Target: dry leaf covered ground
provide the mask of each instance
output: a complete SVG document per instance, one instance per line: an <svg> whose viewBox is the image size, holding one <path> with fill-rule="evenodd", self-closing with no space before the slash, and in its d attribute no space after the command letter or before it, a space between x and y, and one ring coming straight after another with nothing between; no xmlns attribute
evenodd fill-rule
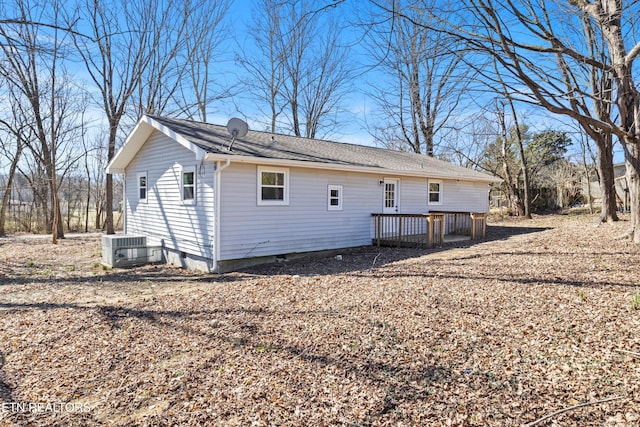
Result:
<svg viewBox="0 0 640 427"><path fill-rule="evenodd" d="M104 271L100 266L100 236L71 237L53 247L47 239L25 238L0 239L0 425L315 425L375 426L380 425L496 425L626 426L640 424L640 294L640 248L618 238L629 224L597 225L593 216L554 216L525 221L493 221L485 241L430 250L365 248L342 252L342 261L330 256L287 262L225 275L195 273L160 266Z"/></svg>

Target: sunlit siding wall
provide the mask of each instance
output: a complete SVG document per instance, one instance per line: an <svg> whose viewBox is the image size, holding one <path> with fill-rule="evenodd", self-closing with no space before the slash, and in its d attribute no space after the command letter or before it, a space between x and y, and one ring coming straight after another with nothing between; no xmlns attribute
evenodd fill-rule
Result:
<svg viewBox="0 0 640 427"><path fill-rule="evenodd" d="M213 210L214 200L214 164L197 162L193 153L158 132L154 132L126 169L125 179L126 193L125 198L126 220L125 227L128 234L144 234L153 242L162 242L166 248L172 249L207 258L214 258L215 231ZM181 173L184 168L194 168L196 180L195 204L184 204L181 195ZM147 202L139 201L138 192L138 175L142 172L146 172L148 181Z"/></svg>
<svg viewBox="0 0 640 427"><path fill-rule="evenodd" d="M372 213L382 213L383 187L380 182L384 178L399 178L399 213L425 213L429 211L427 200L427 179L365 173L354 173L301 168L288 168L289 178L289 203L285 206L264 206L258 204L258 165L231 163L230 167L224 170L221 177L220 216L220 259L225 260L359 246L371 244L373 229ZM444 181L443 186L445 197L441 206L431 207L431 210L446 210L485 211L487 204L487 185ZM328 210L328 185L342 185L342 211ZM458 201L454 192L462 192Z"/></svg>
<svg viewBox="0 0 640 427"><path fill-rule="evenodd" d="M258 205L258 169L257 165L237 164L232 162L231 166L223 171L221 178L220 247L221 260L233 259L319 250L371 244L371 224L370 213L380 209L381 197L374 197L380 192L378 180L371 176L295 168L289 168L289 204L285 206L268 206ZM341 185L343 189L343 207L341 211L328 211L328 185Z"/></svg>
<svg viewBox="0 0 640 427"><path fill-rule="evenodd" d="M427 180L424 178L400 177L399 180L399 198L398 202L399 208L398 212L402 214L408 214L427 213ZM380 197L382 200L382 188L380 191ZM374 213L383 212L380 209Z"/></svg>
<svg viewBox="0 0 640 427"><path fill-rule="evenodd" d="M442 205L438 206L429 205L429 211L471 212L488 212L489 194L489 187L487 183L483 183L452 180L443 180Z"/></svg>

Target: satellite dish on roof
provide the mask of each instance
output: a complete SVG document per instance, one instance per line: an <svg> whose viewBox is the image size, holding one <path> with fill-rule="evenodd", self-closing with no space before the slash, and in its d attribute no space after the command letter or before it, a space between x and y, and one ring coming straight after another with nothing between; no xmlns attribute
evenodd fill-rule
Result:
<svg viewBox="0 0 640 427"><path fill-rule="evenodd" d="M236 137L242 137L246 135L248 131L248 127L247 123L242 120L238 118L232 118L228 121L227 128L228 131L232 136L231 142L227 148L230 152Z"/></svg>

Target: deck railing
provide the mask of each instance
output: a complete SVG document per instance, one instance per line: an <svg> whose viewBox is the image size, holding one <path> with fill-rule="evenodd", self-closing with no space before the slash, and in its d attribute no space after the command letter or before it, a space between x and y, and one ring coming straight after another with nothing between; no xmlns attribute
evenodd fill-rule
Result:
<svg viewBox="0 0 640 427"><path fill-rule="evenodd" d="M441 246L445 241L445 235L468 236L472 239L483 238L486 232L486 213L452 212L433 212L426 214L372 214L374 221L374 233L373 244L380 246L429 247Z"/></svg>
<svg viewBox="0 0 640 427"><path fill-rule="evenodd" d="M470 213L471 223L471 239L475 239L484 238L486 235L487 218L487 214L483 212L477 213Z"/></svg>
<svg viewBox="0 0 640 427"><path fill-rule="evenodd" d="M486 233L486 213L466 212L437 212L445 215L445 235L452 235L469 236L473 239L484 238Z"/></svg>

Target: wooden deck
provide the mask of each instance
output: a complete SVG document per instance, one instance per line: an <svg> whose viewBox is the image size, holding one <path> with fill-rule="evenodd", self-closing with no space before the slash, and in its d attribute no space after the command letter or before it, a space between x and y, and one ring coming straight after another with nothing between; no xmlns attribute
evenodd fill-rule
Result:
<svg viewBox="0 0 640 427"><path fill-rule="evenodd" d="M451 242L483 238L486 233L486 213L458 212L434 212L426 214L372 214L374 221L374 237L372 243L377 246L422 247L432 248Z"/></svg>

